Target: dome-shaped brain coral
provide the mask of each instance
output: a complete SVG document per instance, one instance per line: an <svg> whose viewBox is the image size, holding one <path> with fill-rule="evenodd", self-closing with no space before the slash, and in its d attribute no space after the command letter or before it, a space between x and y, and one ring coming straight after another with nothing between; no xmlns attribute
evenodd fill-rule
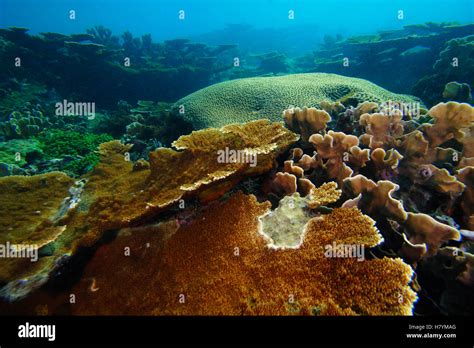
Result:
<svg viewBox="0 0 474 348"><path fill-rule="evenodd" d="M390 101L396 101L409 103L419 101L414 97L392 93L366 80L325 73L310 73L306 74L295 74L273 77L259 77L239 79L218 83L195 92L181 99L174 104L174 109L193 125L195 129L210 127L220 127L230 123L245 122L263 118L267 118L273 121L282 121L282 111L291 106L300 107L321 107L321 102L326 101L357 105L360 102L369 101L383 103Z"/></svg>

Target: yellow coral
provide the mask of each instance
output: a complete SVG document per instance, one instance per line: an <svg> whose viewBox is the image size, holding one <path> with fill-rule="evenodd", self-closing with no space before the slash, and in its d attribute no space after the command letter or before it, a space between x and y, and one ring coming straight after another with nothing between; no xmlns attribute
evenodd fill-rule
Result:
<svg viewBox="0 0 474 348"><path fill-rule="evenodd" d="M84 278L95 278L100 289L96 294L85 290L89 284L79 283L72 291L83 294L79 302L70 309L76 314L230 315L279 315L302 314L339 315L410 315L417 295L408 287L412 274L411 268L400 260L387 258L359 261L355 258L326 258L323 250L328 243L358 244L370 247L380 242L381 238L374 226L374 221L363 215L356 209L336 209L330 214L318 219L309 220L303 244L297 249L269 249L264 237L258 233L258 217L268 211L269 203L259 204L255 198L238 192L225 201L211 206L191 224L182 226L164 242L162 233L144 231L128 236L123 236L96 253L84 271ZM123 246L129 246L135 254L134 258L123 257ZM150 296L150 287L134 287L145 279L156 291ZM145 252L145 242L150 242L152 252ZM128 289L127 301L123 302L123 288ZM110 272L111 266L116 271Z"/></svg>
<svg viewBox="0 0 474 348"><path fill-rule="evenodd" d="M312 209L316 209L321 206L324 205L336 202L340 198L342 191L338 189L336 182L329 182L324 184L317 188L311 189L309 197L308 206Z"/></svg>
<svg viewBox="0 0 474 348"><path fill-rule="evenodd" d="M62 236L65 230L65 224L63 220L67 218L73 205L70 190L73 186L75 181L64 173L56 172L32 176L13 176L0 178L0 244L5 247L9 245L20 245L33 252L32 248L40 248L56 241ZM31 262L30 258L2 258L0 270L0 283L4 284L9 283L21 282L26 289L31 282L31 288L39 287L45 280L43 277L29 278L39 273L45 268L52 268L56 257L62 253L58 252L52 257L45 258L41 257L35 262ZM25 295L23 291L1 294L12 300Z"/></svg>
<svg viewBox="0 0 474 348"><path fill-rule="evenodd" d="M75 212L61 218L61 225L48 220L51 214L60 210L59 204L68 194L68 190L74 180L61 173L52 173L40 176L20 178L13 177L1 179L0 184L5 186L0 199L5 200L0 209L0 214L6 231L16 232L21 230L21 241L35 242L42 246L53 239L58 241L52 257L43 257L36 263L21 264L22 272L9 272L2 280L7 281L14 280L27 274L33 279L39 274L45 281L59 257L73 253L81 246L91 246L108 230L119 229L150 218L168 208L183 197L198 196L203 202L217 199L244 177L262 173L272 168L276 157L299 138L280 124L273 124L264 119L243 125L230 125L218 130L214 129L204 130L178 139L175 143L181 150L161 148L151 153L149 165L137 170L127 156L130 146L114 141L102 144L99 149L100 161L85 177L86 182ZM254 151L258 161L254 167L247 162L231 163L218 162L218 151L227 147L236 150ZM23 294L35 287L28 285L20 289ZM22 195L22 200L16 199L20 191ZM14 235L3 234L8 239Z"/></svg>
<svg viewBox="0 0 474 348"><path fill-rule="evenodd" d="M74 185L74 180L63 173L59 172L52 172L50 173L29 177L25 176L13 176L0 178L0 243L4 244L7 240L11 243L24 243L37 244L41 246L50 241L51 235L45 232L48 228L53 227L53 221L62 204L70 195L69 190ZM54 228L49 231L55 235Z"/></svg>

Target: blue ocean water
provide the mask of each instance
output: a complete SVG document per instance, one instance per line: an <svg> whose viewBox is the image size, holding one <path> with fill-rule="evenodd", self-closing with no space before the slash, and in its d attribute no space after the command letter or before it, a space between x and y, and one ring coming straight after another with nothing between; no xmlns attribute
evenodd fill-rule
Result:
<svg viewBox="0 0 474 348"><path fill-rule="evenodd" d="M377 31L401 28L405 25L429 22L451 22L468 23L474 21L474 0L395 0L389 1L371 0L221 0L44 0L40 3L36 0L0 0L0 27L17 26L30 28L30 33L49 32L57 32L67 34L83 32L88 28L99 24L109 28L116 34L129 30L136 36L150 33L154 41L177 38L198 39L212 44L229 43L245 43L248 38L241 38L238 27L229 27L229 25L249 25L258 30L261 45L266 47L261 50L275 49L284 50L289 41L294 49L307 50L314 44L322 41L324 35L341 35L345 37L362 34L370 34ZM71 10L75 10L75 19L71 20L68 15ZM185 20L179 20L179 12L184 10ZM293 19L289 18L289 12L293 11ZM291 36L291 40L284 40L286 36ZM399 11L404 11L402 20Z"/></svg>

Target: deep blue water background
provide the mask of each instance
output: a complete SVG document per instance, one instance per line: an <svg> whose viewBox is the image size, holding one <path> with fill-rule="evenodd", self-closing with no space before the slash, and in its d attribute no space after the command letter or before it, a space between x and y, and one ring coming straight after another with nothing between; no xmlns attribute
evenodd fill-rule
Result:
<svg viewBox="0 0 474 348"><path fill-rule="evenodd" d="M474 0L217 0L0 0L0 27L15 26L29 27L32 33L46 32L75 33L83 32L94 25L103 25L111 29L116 36L129 29L135 36L147 33L152 33L153 42L175 38L188 38L212 44L225 43L238 43L243 46L252 44L255 51L267 51L271 49L290 52L314 49L316 44L322 41L325 34L348 36L373 33L378 30L396 29L408 24L416 24L430 21L437 22L456 21L460 23L474 22ZM252 31L244 33L240 30L227 28L231 24L244 24L253 26ZM186 18L183 22L178 19L178 10L185 10ZM76 10L76 20L70 20L68 16L71 9ZM397 17L397 10L404 10L404 19L400 21ZM288 20L288 10L294 10L295 20Z"/></svg>

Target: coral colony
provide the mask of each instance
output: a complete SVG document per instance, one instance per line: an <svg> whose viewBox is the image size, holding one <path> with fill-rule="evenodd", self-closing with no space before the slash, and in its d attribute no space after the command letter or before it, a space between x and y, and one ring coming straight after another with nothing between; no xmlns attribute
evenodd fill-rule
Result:
<svg viewBox="0 0 474 348"><path fill-rule="evenodd" d="M130 30L118 37L102 25L77 34L45 32L34 34L19 26L0 29L0 314L58 315L425 315L436 314L461 315L474 314L474 110L471 91L474 81L474 24L427 23L361 36L325 36L321 44L300 55L246 50L232 42L209 44L182 38L153 42L151 34L135 38ZM22 335L35 337L37 328L26 325Z"/></svg>

